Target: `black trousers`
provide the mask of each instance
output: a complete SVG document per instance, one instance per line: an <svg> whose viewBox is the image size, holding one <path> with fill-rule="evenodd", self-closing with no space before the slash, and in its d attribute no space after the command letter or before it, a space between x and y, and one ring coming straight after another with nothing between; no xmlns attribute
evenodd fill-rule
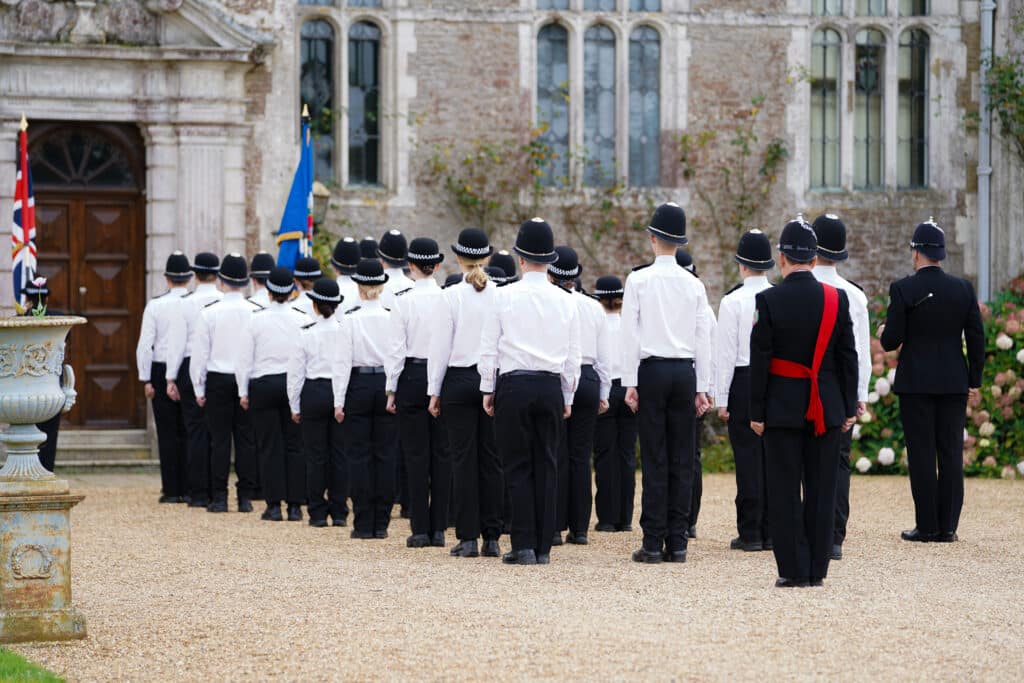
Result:
<svg viewBox="0 0 1024 683"><path fill-rule="evenodd" d="M695 409L696 381L693 361L681 359L664 360L645 359L640 365L638 377L639 407L638 419L642 476L641 524L646 550L659 552L666 548L672 552L687 548L687 536L694 456L696 413Z"/></svg>
<svg viewBox="0 0 1024 683"><path fill-rule="evenodd" d="M162 491L165 496L182 497L188 493L187 454L184 414L180 401L173 401L167 396L166 363L153 362L151 366L151 383L155 391L152 403L159 455Z"/></svg>
<svg viewBox="0 0 1024 683"><path fill-rule="evenodd" d="M251 378L249 385L249 412L253 428L263 496L268 504L279 504L282 500L291 504L303 504L306 500L306 468L301 427L292 421L287 395L285 373Z"/></svg>
<svg viewBox="0 0 1024 683"><path fill-rule="evenodd" d="M901 394L899 398L901 420L904 428L911 488L915 506L916 526L921 533L951 533L957 530L964 497L963 468L963 433L966 417L966 395L941 395Z"/></svg>
<svg viewBox="0 0 1024 683"><path fill-rule="evenodd" d="M454 482L455 529L458 540L472 540L482 536L486 540L498 540L502 530L504 487L503 473L496 449L494 431L494 420L483 411L479 372L475 367L449 367L446 373L441 391L442 417L448 438L448 448L451 456Z"/></svg>
<svg viewBox="0 0 1024 683"><path fill-rule="evenodd" d="M704 429L704 416L696 417L694 443L694 455L690 505L688 521L690 527L696 527L701 507L703 486L702 455L702 440Z"/></svg>
<svg viewBox="0 0 1024 683"><path fill-rule="evenodd" d="M850 459L852 447L852 430L840 434L839 455L839 460L837 472L836 501L833 542L834 545L842 545L845 540L850 509L849 502L851 467Z"/></svg>
<svg viewBox="0 0 1024 683"><path fill-rule="evenodd" d="M598 523L611 525L619 529L632 525L635 492L636 468L637 416L624 402L625 389L619 380L614 380L609 399L609 410L596 419L594 446L594 464L596 484L595 506Z"/></svg>
<svg viewBox="0 0 1024 683"><path fill-rule="evenodd" d="M353 369L346 396L344 430L344 450L348 465L353 512L353 526L356 531L365 532L385 531L388 527L397 484L395 464L399 451L397 418L386 411L385 374L362 374Z"/></svg>
<svg viewBox="0 0 1024 683"><path fill-rule="evenodd" d="M52 418L35 426L45 434L46 439L39 447L39 459L41 464L48 470L54 472L58 435L62 414L60 412Z"/></svg>
<svg viewBox="0 0 1024 683"><path fill-rule="evenodd" d="M559 376L543 374L507 374L499 378L495 398L495 435L511 499L511 542L513 551L533 549L539 554L549 554L556 524L557 486L557 453L564 407Z"/></svg>
<svg viewBox="0 0 1024 683"><path fill-rule="evenodd" d="M768 427L764 434L769 521L779 576L792 579L823 578L827 576L834 528L835 493L840 430L832 427L821 438L814 435L812 424L803 429Z"/></svg>
<svg viewBox="0 0 1024 683"><path fill-rule="evenodd" d="M401 450L408 482L408 506L412 534L432 534L447 529L448 505L452 482L452 468L441 423L428 413L426 363L407 361L398 382L395 400L398 412Z"/></svg>
<svg viewBox="0 0 1024 683"><path fill-rule="evenodd" d="M208 371L206 385L206 404L204 409L211 438L210 469L211 473L210 488L214 496L226 494L231 462L232 444L235 456L235 472L238 478L237 487L238 497L252 499L258 497L260 487L259 469L255 452L255 445L250 417L240 406L235 375Z"/></svg>
<svg viewBox="0 0 1024 683"><path fill-rule="evenodd" d="M565 423L560 446L558 476L559 506L557 528L583 534L587 533L592 511L592 458L600 397L600 386L597 374L592 365L583 365L574 399L571 416Z"/></svg>
<svg viewBox="0 0 1024 683"><path fill-rule="evenodd" d="M750 367L737 367L730 388L727 408L729 413L728 432L736 466L735 473L737 489L735 500L738 534L741 540L752 543L762 542L771 538L768 528L764 440L750 429Z"/></svg>
<svg viewBox="0 0 1024 683"><path fill-rule="evenodd" d="M177 382L186 432L187 474L189 494L194 501L208 501L211 496L211 438L204 409L198 406L190 376L190 358L185 358L179 370Z"/></svg>
<svg viewBox="0 0 1024 683"><path fill-rule="evenodd" d="M301 437L303 446L305 467L305 494L310 520L325 521L328 515L339 524L346 520L348 513L347 500L349 480L348 467L345 457L344 423L338 423L335 418L332 381L328 379L306 379L300 397Z"/></svg>

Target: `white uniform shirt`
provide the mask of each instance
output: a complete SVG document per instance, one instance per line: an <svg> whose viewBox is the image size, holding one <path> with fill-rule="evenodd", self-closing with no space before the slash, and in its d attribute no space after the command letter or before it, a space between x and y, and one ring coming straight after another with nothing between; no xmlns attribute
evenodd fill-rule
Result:
<svg viewBox="0 0 1024 683"><path fill-rule="evenodd" d="M736 367L749 367L750 359L750 340L755 316L756 302L755 298L758 293L772 287L765 275L746 277L741 286L724 296L721 300L715 338L715 359L716 377L714 382L715 396L715 405L723 408L728 406L728 396Z"/></svg>
<svg viewBox="0 0 1024 683"><path fill-rule="evenodd" d="M867 305L867 298L863 291L839 275L835 266L816 265L812 272L819 281L845 291L848 297L850 314L858 357L858 401L863 402L867 401L872 365L870 343L869 315Z"/></svg>
<svg viewBox="0 0 1024 683"><path fill-rule="evenodd" d="M384 285L384 289L379 300L385 309L392 309L394 305L395 293L403 291L414 285L414 281L407 276L402 268L384 267L384 273L388 276L388 280Z"/></svg>
<svg viewBox="0 0 1024 683"><path fill-rule="evenodd" d="M599 400L608 400L611 384L610 367L612 362L607 327L606 314L600 303L586 295L573 290L572 297L578 308L580 331L581 365L592 365L599 379Z"/></svg>
<svg viewBox="0 0 1024 683"><path fill-rule="evenodd" d="M605 313L605 323L608 340L610 359L609 376L611 380L621 380L622 374L622 351L621 328L621 313Z"/></svg>
<svg viewBox="0 0 1024 683"><path fill-rule="evenodd" d="M580 327L578 307L569 292L548 282L546 273L526 272L520 281L498 289L495 304L486 317L482 334L480 356L478 367L481 377L481 391L487 394L494 393L498 368L502 374L514 371L550 372L560 375L564 404L571 407L580 374Z"/></svg>
<svg viewBox="0 0 1024 683"><path fill-rule="evenodd" d="M151 382L151 363L167 363L169 355L168 350L172 327L181 319L181 301L188 291L185 287L173 287L164 294L149 301L144 310L136 353L139 378L142 382Z"/></svg>
<svg viewBox="0 0 1024 683"><path fill-rule="evenodd" d="M315 317L313 300L304 292L299 291L298 296L290 302L292 306L311 318Z"/></svg>
<svg viewBox="0 0 1024 683"><path fill-rule="evenodd" d="M238 338L238 354L235 372L240 397L248 396L250 379L271 375L283 374L287 372L289 361L295 350L296 340L303 326L309 323L309 317L297 310L288 303L271 302L267 307L254 313L249 327L240 332Z"/></svg>
<svg viewBox="0 0 1024 683"><path fill-rule="evenodd" d="M202 283L197 286L195 290L181 299L180 306L180 317L172 324L168 340L167 380L176 380L179 369L184 359L191 357L193 340L197 321L201 311L209 304L222 299L223 293L212 283Z"/></svg>
<svg viewBox="0 0 1024 683"><path fill-rule="evenodd" d="M626 387L636 387L640 360L650 357L693 359L695 364L697 392L707 392L711 383L712 365L711 352L708 343L712 327L705 287L700 280L679 266L672 255L657 257L651 265L632 272L626 279L622 315L623 363L622 385Z"/></svg>
<svg viewBox="0 0 1024 683"><path fill-rule="evenodd" d="M333 384L334 377L341 365L351 368L351 344L347 321L342 321L342 315L337 313L328 319L317 316L315 322L307 324L301 328L298 344L294 346L288 363L286 385L290 409L293 414L299 414L301 393L306 379L331 379ZM342 407L343 403L339 404L335 400L335 407Z"/></svg>
<svg viewBox="0 0 1024 683"><path fill-rule="evenodd" d="M234 374L239 350L238 341L250 325L252 316L260 307L244 298L239 291L226 292L222 299L205 307L198 317L193 338L193 348L190 367L190 375L197 398L204 397L207 372Z"/></svg>
<svg viewBox="0 0 1024 683"><path fill-rule="evenodd" d="M255 291L248 299L252 302L264 307L268 307L272 303L267 289L264 287Z"/></svg>
<svg viewBox="0 0 1024 683"><path fill-rule="evenodd" d="M358 284L348 275L339 274L336 279L341 294L343 298L337 312L343 313L361 304L358 288Z"/></svg>
<svg viewBox="0 0 1024 683"><path fill-rule="evenodd" d="M348 363L340 362L336 365L333 381L336 407L343 407L348 387L351 369L358 367L385 367L388 358L394 356L397 343L392 333L390 314L378 301L361 301L359 306L349 310L344 317L345 324L342 331L341 344L349 347L351 355Z"/></svg>
<svg viewBox="0 0 1024 683"><path fill-rule="evenodd" d="M412 288L395 296L391 314L391 335L396 339L386 366L387 374L387 390L391 392L396 391L399 378L404 369L406 358L427 359L430 348L430 341L444 306L443 291L432 277L416 280Z"/></svg>
<svg viewBox="0 0 1024 683"><path fill-rule="evenodd" d="M464 281L443 290L442 296L443 304L440 308L431 339L431 344L428 356L428 396L439 396L448 367L472 367L479 363L481 332L487 312L493 309L497 290L496 285L489 281L483 290L478 292L472 285Z"/></svg>

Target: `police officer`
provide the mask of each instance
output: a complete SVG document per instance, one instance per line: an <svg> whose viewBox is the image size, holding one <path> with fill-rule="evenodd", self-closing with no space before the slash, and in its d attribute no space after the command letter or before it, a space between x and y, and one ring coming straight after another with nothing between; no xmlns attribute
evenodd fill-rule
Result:
<svg viewBox="0 0 1024 683"><path fill-rule="evenodd" d="M750 429L750 339L755 317L755 296L771 286L765 274L775 266L769 239L759 228L747 232L740 238L734 259L738 263L742 282L731 289L721 300L715 336L715 400L720 418L727 421L729 438L734 455L737 492L735 502L738 535L730 543L730 549L752 552L772 549L772 542L767 522L767 502L764 467L765 468L764 440Z"/></svg>
<svg viewBox="0 0 1024 683"><path fill-rule="evenodd" d="M308 317L290 304L294 283L291 271L284 267L272 267L266 282L268 305L254 313L250 326L238 331L238 355L235 373L241 407L249 412L266 508L261 518L267 521L282 521L281 503L286 501L288 521L300 521L302 517L301 506L306 500L306 476L301 429L292 422L286 384L288 362L294 351L302 326L309 322Z"/></svg>
<svg viewBox="0 0 1024 683"><path fill-rule="evenodd" d="M36 315L35 311L44 311L46 316L61 315L64 313L47 308L47 300L50 293L46 278L38 277L28 282L22 289L25 303L23 309L22 316L29 316ZM39 447L39 460L43 467L52 472L55 466L57 443L62 412L58 412L55 416L44 422L35 424L44 434L46 439Z"/></svg>
<svg viewBox="0 0 1024 683"><path fill-rule="evenodd" d="M849 301L855 341L858 357L858 417L865 412L872 364L871 357L869 319L866 296L859 285L840 276L838 272L838 264L847 260L849 255L846 245L846 227L839 217L833 214L824 214L815 219L813 225L818 241L818 258L813 273L818 280L846 292ZM842 546L845 539L849 515L850 457L852 446L852 430L840 434L840 459L836 495L835 530L831 555L832 560L842 560Z"/></svg>
<svg viewBox="0 0 1024 683"><path fill-rule="evenodd" d="M312 257L301 257L296 260L294 268L294 276L298 296L293 301L293 306L312 318L314 314L313 300L304 294L313 290L314 283L323 276L319 261Z"/></svg>
<svg viewBox="0 0 1024 683"><path fill-rule="evenodd" d="M251 261L250 270L252 293L249 300L261 306L266 307L270 305L271 299L267 291L266 283L271 271L275 266L275 260L273 256L265 251L260 251L255 254Z"/></svg>
<svg viewBox="0 0 1024 683"><path fill-rule="evenodd" d="M969 281L942 272L941 263L946 257L944 232L932 219L916 227L912 240L914 275L892 283L886 322L880 338L883 348L890 352L901 347L894 388L898 396L907 449L911 489L914 501L916 528L902 533L903 540L919 542L952 542L957 540L956 533L963 501L962 449L967 397L978 398L985 359L985 337L976 295ZM963 339L966 343L966 360L963 351Z"/></svg>
<svg viewBox="0 0 1024 683"><path fill-rule="evenodd" d="M206 508L210 502L210 459L211 439L203 409L197 402L190 374L192 349L196 324L201 311L209 304L222 298L223 294L216 286L220 264L219 256L208 252L201 252L196 255L192 266L198 284L194 290L181 299L181 316L172 322L168 342L167 379L167 394L173 400L181 402L186 431L189 507Z"/></svg>
<svg viewBox="0 0 1024 683"><path fill-rule="evenodd" d="M580 372L580 329L578 309L567 291L551 285L546 276L547 266L557 260L551 226L539 217L523 222L514 245L523 273L522 281L500 288L494 307L484 320L479 365L484 410L495 418L495 434L511 500L511 551L502 557L505 564L548 564L556 523L557 485L557 452L562 419L569 419Z"/></svg>
<svg viewBox="0 0 1024 683"><path fill-rule="evenodd" d="M562 545L561 531L569 529L565 542L580 545L587 545L592 505L591 457L593 452L596 423L599 415L607 411L611 385L610 370L611 361L606 316L600 304L577 290L574 283L583 275L577 253L569 247L561 246L556 248L557 260L548 266L548 276L554 284L565 289L578 310L581 362L580 376L574 397L572 414L566 422L560 446L558 479L559 501L557 532L553 539L553 545Z"/></svg>
<svg viewBox="0 0 1024 683"><path fill-rule="evenodd" d="M361 257L359 244L353 237L345 237L337 242L332 253L331 264L336 274L336 279L342 299L340 308L343 312L357 305L359 301L358 287L351 276L356 270Z"/></svg>
<svg viewBox="0 0 1024 683"><path fill-rule="evenodd" d="M428 410L429 401L427 367L431 338L444 306L441 289L434 279L434 270L444 259L435 240L421 237L411 241L407 254L414 286L396 293L391 313L392 333L395 343L387 364L388 411L399 416L400 446L408 483L408 500L411 534L407 540L407 548L444 547L452 472L441 424Z"/></svg>
<svg viewBox="0 0 1024 683"><path fill-rule="evenodd" d="M199 315L196 325L190 374L197 402L204 410L211 437L210 473L211 502L207 510L214 513L227 512L227 488L233 444L237 482L238 512L252 512L252 500L260 489L259 471L249 414L241 407L235 371L237 361L239 333L250 325L252 314L261 308L243 297L243 291L248 283L247 263L241 255L233 253L223 258L218 276L225 293L222 299L207 305Z"/></svg>
<svg viewBox="0 0 1024 683"><path fill-rule="evenodd" d="M519 280L515 259L508 251L503 249L496 252L491 256L488 266L493 267L500 268L503 272L506 282L511 283Z"/></svg>
<svg viewBox="0 0 1024 683"><path fill-rule="evenodd" d="M687 243L685 213L679 205L667 202L656 209L648 228L650 243L655 256L654 263L634 269L625 282L622 318L623 340L623 385L627 387L625 401L634 412L639 410L639 433L643 482L641 523L644 545L632 554L635 562L685 562L697 419L710 406L707 396L711 378L710 348L707 342L711 328L706 292L701 281L679 267L675 259L675 249Z"/></svg>
<svg viewBox="0 0 1024 683"><path fill-rule="evenodd" d="M482 556L497 557L501 554L498 541L502 528L503 476L495 445L493 419L483 411L478 366L480 354L480 333L486 315L494 306L497 288L484 272L484 265L492 250L485 232L475 227L460 231L457 243L452 246L462 272L458 281L446 288L431 339L427 370L431 415L443 418L454 475L455 530L459 541L450 552L454 557L477 557L481 552L477 539L483 538Z"/></svg>
<svg viewBox="0 0 1024 683"><path fill-rule="evenodd" d="M812 273L817 253L817 241L812 226L800 217L784 226L780 239L779 249L783 283L757 293L755 322L751 338L751 430L764 437L769 520L778 572L777 587L821 585L827 573L831 553L840 432L849 430L856 421L858 366L848 300L845 292L817 281Z"/></svg>
<svg viewBox="0 0 1024 683"><path fill-rule="evenodd" d="M597 279L593 293L604 309L610 359L609 375L611 382L608 410L597 418L594 442L594 467L596 483L595 505L597 518L596 531L631 531L635 490L637 415L625 405L625 389L622 385L622 361L621 316L623 289L622 281L614 275L606 275Z"/></svg>
<svg viewBox="0 0 1024 683"><path fill-rule="evenodd" d="M361 258L375 259L379 259L378 250L378 242L373 238L369 236L365 236L359 243Z"/></svg>
<svg viewBox="0 0 1024 683"><path fill-rule="evenodd" d="M388 278L381 301L385 309L392 310L394 305L394 297L397 292L404 291L413 286L413 281L406 274L408 246L405 236L398 229L392 229L385 233L380 240L377 250L377 256L381 261Z"/></svg>
<svg viewBox="0 0 1024 683"><path fill-rule="evenodd" d="M175 251L167 259L164 276L169 290L148 302L144 310L136 353L139 380L144 383L145 396L152 402L159 454L162 488L161 503L184 503L188 492L186 436L181 402L172 399L168 394L168 373L167 369L168 345L172 328L181 315L181 303L193 274L186 256L181 251Z"/></svg>

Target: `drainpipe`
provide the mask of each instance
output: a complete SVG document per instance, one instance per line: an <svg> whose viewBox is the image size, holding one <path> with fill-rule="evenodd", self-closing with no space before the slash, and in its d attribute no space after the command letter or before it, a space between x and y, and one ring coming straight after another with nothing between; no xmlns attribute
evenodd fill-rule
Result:
<svg viewBox="0 0 1024 683"><path fill-rule="evenodd" d="M981 0L981 57L980 76L981 88L979 104L981 119L978 141L979 145L977 169L978 185L978 296L981 301L988 301L991 297L991 221L990 184L992 171L991 162L991 116L988 91L985 85L987 79L988 63L993 53L993 22L996 5L995 0Z"/></svg>

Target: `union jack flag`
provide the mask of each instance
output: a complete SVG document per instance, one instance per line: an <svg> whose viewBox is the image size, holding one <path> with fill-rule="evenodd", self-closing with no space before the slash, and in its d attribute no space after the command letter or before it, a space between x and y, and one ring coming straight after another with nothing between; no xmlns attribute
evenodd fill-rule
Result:
<svg viewBox="0 0 1024 683"><path fill-rule="evenodd" d="M27 142L27 123L23 116L19 140L16 182L13 207L12 244L13 293L16 306L19 310L24 302L23 288L33 279L37 266L35 210L35 205L30 168L28 163Z"/></svg>

